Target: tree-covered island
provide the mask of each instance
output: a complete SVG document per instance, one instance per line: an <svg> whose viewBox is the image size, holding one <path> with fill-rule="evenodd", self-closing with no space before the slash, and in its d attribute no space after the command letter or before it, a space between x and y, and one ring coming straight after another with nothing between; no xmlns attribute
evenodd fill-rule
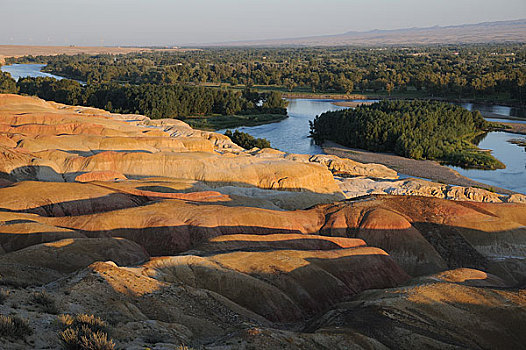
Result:
<svg viewBox="0 0 526 350"><path fill-rule="evenodd" d="M492 169L504 168L505 166L487 151L481 150L475 145L476 139L497 126L485 120L478 111L472 112L458 106L442 102L417 100L413 101L383 101L366 106L360 106L356 108L324 113L318 116L311 123L311 135L319 145L327 139L352 148L358 148L376 152L391 152L408 158L437 160L443 163L469 168Z"/></svg>

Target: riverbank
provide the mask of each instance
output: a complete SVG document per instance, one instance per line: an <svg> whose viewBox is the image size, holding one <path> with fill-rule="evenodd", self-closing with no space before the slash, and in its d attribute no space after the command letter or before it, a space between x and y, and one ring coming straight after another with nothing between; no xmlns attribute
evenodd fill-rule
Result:
<svg viewBox="0 0 526 350"><path fill-rule="evenodd" d="M330 93L304 93L286 92L282 92L283 98L294 99L307 99L330 100L365 100L369 99L369 96L362 94L352 94Z"/></svg>
<svg viewBox="0 0 526 350"><path fill-rule="evenodd" d="M522 123L509 123L501 122L499 123L507 127L502 130L503 131L511 133L526 135L526 124Z"/></svg>
<svg viewBox="0 0 526 350"><path fill-rule="evenodd" d="M361 163L373 163L382 164L402 174L431 180L436 182L467 187L478 187L504 194L514 194L516 192L475 181L461 175L454 170L442 165L435 161L411 159L392 154L371 152L363 150L345 147L330 141L326 141L322 147L325 153L343 158L348 158Z"/></svg>
<svg viewBox="0 0 526 350"><path fill-rule="evenodd" d="M339 101L337 102L333 102L334 105L342 107L354 108L363 105L370 105L375 102L369 101Z"/></svg>
<svg viewBox="0 0 526 350"><path fill-rule="evenodd" d="M499 97L483 98L466 98L444 97L431 96L421 92L392 93L391 95L379 93L353 93L349 94L341 93L317 93L295 92L286 92L280 89L261 89L261 87L255 87L256 90L260 89L269 91L272 90L282 91L283 97L291 99L308 99L331 100L411 100L418 99L439 101L457 103L493 104L505 105L509 107L513 107L524 108L526 105L517 101ZM503 117L496 114L495 118ZM492 113L488 113L488 117L491 117Z"/></svg>

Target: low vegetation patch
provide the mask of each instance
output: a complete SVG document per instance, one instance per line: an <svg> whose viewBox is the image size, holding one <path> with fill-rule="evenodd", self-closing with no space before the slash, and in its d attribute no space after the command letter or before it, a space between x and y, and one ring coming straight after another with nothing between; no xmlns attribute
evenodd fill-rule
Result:
<svg viewBox="0 0 526 350"><path fill-rule="evenodd" d="M58 316L59 323L65 328L80 328L84 326L89 328L94 331L101 331L107 333L109 329L107 322L96 316L92 315L83 314L71 315L67 314L63 314Z"/></svg>
<svg viewBox="0 0 526 350"><path fill-rule="evenodd" d="M93 315L81 314L76 315L60 315L58 320L62 327L64 329L57 334L62 344L62 347L67 350L111 350L115 349L115 344L112 339L108 337L108 324L100 318Z"/></svg>
<svg viewBox="0 0 526 350"><path fill-rule="evenodd" d="M247 133L241 132L236 129L234 133L230 130L226 130L225 135L229 137L234 143L246 149L251 149L255 147L262 149L265 148L270 148L271 146L270 142L266 139L262 138L255 138L251 135Z"/></svg>
<svg viewBox="0 0 526 350"><path fill-rule="evenodd" d="M5 303L5 302L9 296L9 291L8 291L4 289L0 289L0 305Z"/></svg>
<svg viewBox="0 0 526 350"><path fill-rule="evenodd" d="M15 339L22 339L29 335L33 332L30 326L28 321L16 315L4 316L6 315L0 315L0 337Z"/></svg>
<svg viewBox="0 0 526 350"><path fill-rule="evenodd" d="M350 109L324 113L318 116L311 123L311 135L319 145L327 139L349 147L359 148L377 152L392 152L408 158L438 160L444 163L470 168L491 169L505 168L505 166L488 152L479 150L473 141L496 126L484 119L478 111L471 112L461 107L443 102L417 101L383 101L367 106L360 106L354 109Z"/></svg>
<svg viewBox="0 0 526 350"><path fill-rule="evenodd" d="M43 292L36 292L32 295L31 300L32 303L39 305L42 311L51 314L57 314L58 312L58 307L57 307L55 299L46 292L42 291Z"/></svg>
<svg viewBox="0 0 526 350"><path fill-rule="evenodd" d="M254 126L277 122L287 118L287 114L255 114L251 115L221 115L201 117L189 117L182 119L193 128L198 129L211 131L230 128L234 128L242 126Z"/></svg>
<svg viewBox="0 0 526 350"><path fill-rule="evenodd" d="M115 345L113 341L109 339L107 334L100 331L95 332L86 326L83 327L74 329L75 328L69 328L59 333L59 337L62 343L64 349L71 350L111 350L115 349Z"/></svg>

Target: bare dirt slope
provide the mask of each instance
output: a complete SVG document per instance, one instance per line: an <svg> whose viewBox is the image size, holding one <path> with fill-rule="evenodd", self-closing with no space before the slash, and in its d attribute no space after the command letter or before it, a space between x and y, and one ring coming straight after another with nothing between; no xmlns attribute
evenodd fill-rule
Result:
<svg viewBox="0 0 526 350"><path fill-rule="evenodd" d="M195 130L177 120L151 120L143 116L112 114L96 109L63 105L16 95L0 95L0 345L7 349L82 348L175 349L182 345L197 349L305 349L520 348L524 342L526 318L526 204L510 203L511 199L458 188L455 200L440 198L441 194L422 187L417 192L405 187L409 195L369 195L347 200L341 183L396 181L397 173L385 166L364 164L328 155L294 155L270 149L243 150L223 135Z"/></svg>
<svg viewBox="0 0 526 350"><path fill-rule="evenodd" d="M382 45L421 44L457 44L482 43L526 42L526 19L508 21L489 22L451 26L437 26L425 28L409 28L393 30L377 30L362 32L348 32L343 34L297 38L232 42L216 44L210 46L334 46L357 45L369 46Z"/></svg>

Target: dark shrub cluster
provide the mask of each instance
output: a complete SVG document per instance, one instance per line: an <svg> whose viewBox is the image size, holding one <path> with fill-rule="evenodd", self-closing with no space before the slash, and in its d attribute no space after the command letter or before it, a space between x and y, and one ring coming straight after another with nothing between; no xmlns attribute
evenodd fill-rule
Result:
<svg viewBox="0 0 526 350"><path fill-rule="evenodd" d="M251 149L255 147L262 149L265 148L270 148L271 146L270 142L266 139L262 138L255 138L251 135L247 133L241 132L236 129L234 133L230 130L226 130L225 135L229 137L234 143L246 149Z"/></svg>
<svg viewBox="0 0 526 350"><path fill-rule="evenodd" d="M15 339L22 339L29 335L33 332L30 326L28 321L16 315L4 316L6 315L0 315L0 337L3 337Z"/></svg>
<svg viewBox="0 0 526 350"><path fill-rule="evenodd" d="M8 291L4 289L0 289L0 305L5 303L4 302L6 301L9 296L9 291Z"/></svg>
<svg viewBox="0 0 526 350"><path fill-rule="evenodd" d="M42 311L51 314L57 314L58 312L58 307L57 307L55 299L46 292L44 291L40 291L42 292L36 292L32 294L31 301L33 303L39 305Z"/></svg>

